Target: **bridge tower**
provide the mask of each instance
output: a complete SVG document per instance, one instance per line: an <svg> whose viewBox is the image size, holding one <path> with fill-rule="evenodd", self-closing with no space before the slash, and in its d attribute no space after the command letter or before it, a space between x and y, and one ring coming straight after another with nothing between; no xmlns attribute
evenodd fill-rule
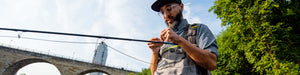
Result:
<svg viewBox="0 0 300 75"><path fill-rule="evenodd" d="M99 46L98 44L96 51L95 49L95 53L93 59L93 64L105 65L106 64L107 54L107 44L105 42L101 42L100 44L99 42ZM102 75L102 73L92 73L89 75Z"/></svg>

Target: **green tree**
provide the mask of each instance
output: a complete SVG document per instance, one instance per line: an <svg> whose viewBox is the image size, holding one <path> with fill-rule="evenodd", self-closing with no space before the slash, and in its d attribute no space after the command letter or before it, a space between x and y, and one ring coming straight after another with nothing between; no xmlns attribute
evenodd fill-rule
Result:
<svg viewBox="0 0 300 75"><path fill-rule="evenodd" d="M213 11L222 21L221 25L227 27L221 34L217 36L217 40L219 47L219 54L218 59L217 66L216 70L211 73L216 74L277 74L299 75L300 73L299 63L300 57L300 20L299 22L300 16L300 0L216 0L214 6L208 11Z"/></svg>
<svg viewBox="0 0 300 75"><path fill-rule="evenodd" d="M142 72L136 74L137 75L151 75L151 71L150 68L145 68L147 69L143 69ZM130 73L127 75L135 75L134 73Z"/></svg>
<svg viewBox="0 0 300 75"><path fill-rule="evenodd" d="M22 75L27 75L25 73L21 73L23 74L19 74Z"/></svg>

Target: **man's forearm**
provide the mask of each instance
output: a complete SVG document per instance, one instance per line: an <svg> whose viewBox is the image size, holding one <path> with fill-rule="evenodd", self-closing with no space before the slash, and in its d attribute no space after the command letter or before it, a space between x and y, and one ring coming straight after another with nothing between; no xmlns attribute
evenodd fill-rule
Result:
<svg viewBox="0 0 300 75"><path fill-rule="evenodd" d="M156 72L158 61L158 53L152 53L152 58L150 66L150 68L152 75L154 75L155 70Z"/></svg>
<svg viewBox="0 0 300 75"><path fill-rule="evenodd" d="M193 45L193 44L186 40L183 39L179 42L178 43L181 47L182 48L184 49L187 54L188 55L199 65L204 68L208 69L209 70L214 70L214 69L216 66L217 59L216 55L207 50L201 49Z"/></svg>

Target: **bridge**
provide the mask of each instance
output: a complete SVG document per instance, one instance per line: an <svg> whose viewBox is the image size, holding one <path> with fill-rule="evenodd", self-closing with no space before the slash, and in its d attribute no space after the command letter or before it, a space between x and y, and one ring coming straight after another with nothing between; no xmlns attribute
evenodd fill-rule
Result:
<svg viewBox="0 0 300 75"><path fill-rule="evenodd" d="M127 70L122 69L124 68L118 68L102 65L93 64L89 62L82 61L65 58L51 55L38 53L24 50L19 49L5 46L0 46L0 75L15 75L18 70L27 65L30 64L38 62L43 62L52 64L57 67L58 70L60 71L61 75L82 75L93 72L100 72L105 73L109 75L126 75L129 73L136 73L134 74L138 73L133 71Z"/></svg>

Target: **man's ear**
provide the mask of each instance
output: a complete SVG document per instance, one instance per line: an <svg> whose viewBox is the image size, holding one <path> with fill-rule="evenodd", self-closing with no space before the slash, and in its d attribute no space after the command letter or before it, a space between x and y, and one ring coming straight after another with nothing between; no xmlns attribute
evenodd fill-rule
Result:
<svg viewBox="0 0 300 75"><path fill-rule="evenodd" d="M184 6L182 2L180 5L181 10L180 8L180 10L182 13Z"/></svg>

